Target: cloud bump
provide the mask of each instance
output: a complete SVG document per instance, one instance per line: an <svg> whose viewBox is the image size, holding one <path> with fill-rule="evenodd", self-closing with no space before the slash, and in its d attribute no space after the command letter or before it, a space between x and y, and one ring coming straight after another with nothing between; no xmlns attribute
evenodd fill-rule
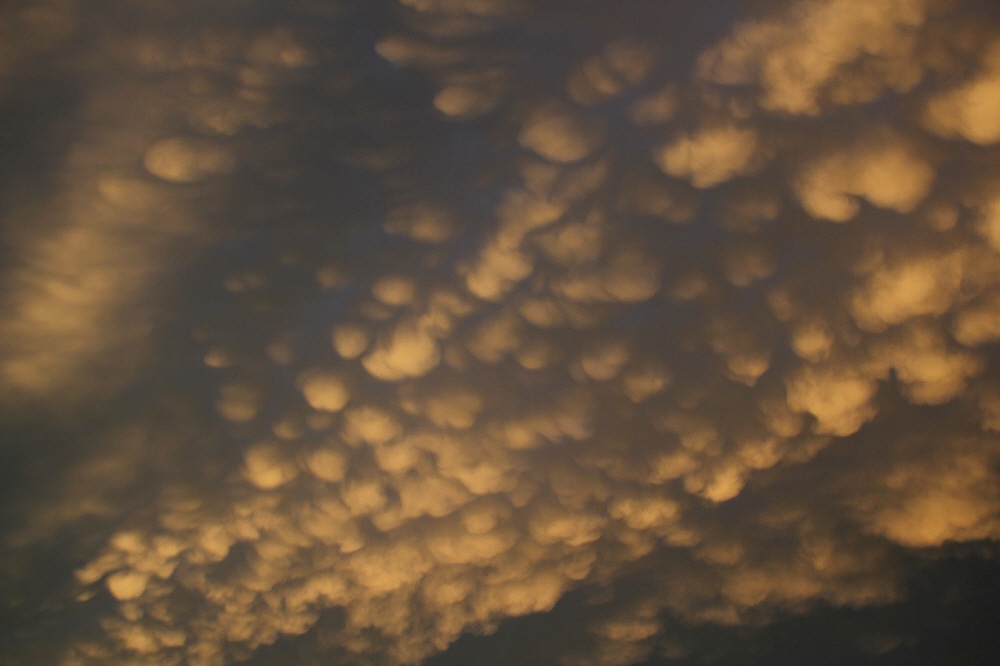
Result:
<svg viewBox="0 0 1000 666"><path fill-rule="evenodd" d="M653 658L707 660L711 646L683 636L727 627L758 630L789 614L904 603L915 562L959 545L1000 541L1000 389L995 342L1000 338L1000 129L994 123L1000 19L975 2L816 0L727 4L727 12L594 2L577 7L502 1L299 2L281 6L263 0L192 10L131 2L133 26L86 14L74 3L27 2L4 12L50 39L13 41L0 50L0 100L16 109L25 88L71 78L79 90L60 152L16 182L36 183L0 210L10 261L0 276L0 399L18 427L48 418L60 444L40 447L14 473L24 498L11 503L2 574L21 611L54 617L49 645L32 647L18 628L12 662L216 666L277 661L416 664L446 658L473 634L505 641L527 622L549 623L565 641L545 647L560 664L627 665ZM60 573L47 582L30 560L42 552Z"/></svg>

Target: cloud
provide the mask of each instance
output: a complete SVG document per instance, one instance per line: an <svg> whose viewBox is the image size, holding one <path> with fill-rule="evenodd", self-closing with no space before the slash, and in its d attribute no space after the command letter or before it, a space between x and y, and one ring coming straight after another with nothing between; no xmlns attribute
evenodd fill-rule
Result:
<svg viewBox="0 0 1000 666"><path fill-rule="evenodd" d="M818 366L805 366L787 380L788 404L792 410L811 414L816 420L815 430L819 433L846 436L858 431L864 423L874 416L876 411L872 403L877 387L877 382L850 366L840 367L830 363Z"/></svg>
<svg viewBox="0 0 1000 666"><path fill-rule="evenodd" d="M869 102L888 89L907 92L920 81L923 72L920 61L915 57L913 32L925 22L928 8L925 0L894 0L874 6L859 0L825 0L812 3L792 3L782 11L758 21L748 20L738 25L728 37L699 56L699 74L707 80L724 85L756 84L760 87L759 105L766 110L794 114L819 114L827 96L837 103ZM842 68L859 60L879 63L865 72L868 80L853 80Z"/></svg>
<svg viewBox="0 0 1000 666"><path fill-rule="evenodd" d="M255 486L261 489L267 490L279 487L292 480L297 474L297 469L291 461L285 460L279 447L275 444L261 443L254 446L247 451L244 457L244 476Z"/></svg>
<svg viewBox="0 0 1000 666"><path fill-rule="evenodd" d="M429 202L397 207L391 211L384 225L385 229L391 233L406 234L415 240L433 243L442 242L453 235L455 223L449 211Z"/></svg>
<svg viewBox="0 0 1000 666"><path fill-rule="evenodd" d="M424 375L435 367L440 362L440 353L437 341L431 336L428 330L417 322L408 321L402 323L380 342L376 346L362 361L366 370L377 379L396 380Z"/></svg>
<svg viewBox="0 0 1000 666"><path fill-rule="evenodd" d="M915 453L906 463L896 464L891 471L882 469L879 473L887 473L879 486L858 485L852 508L862 517L867 529L909 547L924 547L937 546L951 540L994 539L998 526L990 471L986 469L996 447L979 436L958 436L951 441L946 460L941 452L928 444L929 433L914 434L894 445L914 447Z"/></svg>
<svg viewBox="0 0 1000 666"><path fill-rule="evenodd" d="M26 436L11 445L15 526L0 533L15 554L0 561L19 606L57 621L42 624L44 663L216 666L284 660L411 664L453 658L475 634L492 646L529 643L525 627L546 627L539 663L623 665L653 658L707 660L704 636L728 630L748 637L777 618L902 602L921 565L962 544L1000 540L995 433L1000 427L1000 389L992 375L1000 330L995 135L989 113L996 52L993 19L975 2L822 0L749 3L722 17L704 8L582 2L570 14L521 2L272 3L253 0L250 22L138 2L136 31L72 13L41 51L15 40L0 49L0 69L66 67L81 90L61 153L37 164L43 182L0 211L12 260L0 275L0 402ZM67 25L100 37L67 41Z"/></svg>
<svg viewBox="0 0 1000 666"><path fill-rule="evenodd" d="M260 390L251 385L240 383L231 383L220 388L220 397L217 403L217 410L224 419L235 422L244 422L253 420L260 409L262 398Z"/></svg>
<svg viewBox="0 0 1000 666"><path fill-rule="evenodd" d="M172 137L159 140L146 150L143 157L143 164L152 175L172 183L194 183L212 176L217 176L230 172L235 166L233 157L221 146L186 138Z"/></svg>
<svg viewBox="0 0 1000 666"><path fill-rule="evenodd" d="M749 172L753 169L755 157L759 157L758 141L754 130L729 125L703 128L692 135L684 136L666 145L654 154L654 160L666 174L689 179L696 188L709 188Z"/></svg>
<svg viewBox="0 0 1000 666"><path fill-rule="evenodd" d="M600 129L582 118L567 107L553 104L536 109L528 118L518 136L519 143L544 158L557 163L571 163L579 161L593 152L602 142L602 133Z"/></svg>
<svg viewBox="0 0 1000 666"><path fill-rule="evenodd" d="M303 372L297 379L301 391L306 401L313 409L331 412L338 412L346 405L350 397L349 393L342 379L333 373L316 370Z"/></svg>
<svg viewBox="0 0 1000 666"><path fill-rule="evenodd" d="M356 358L366 351L369 345L369 335L364 327L357 325L344 324L335 327L332 334L332 339L333 347L340 356L349 359Z"/></svg>
<svg viewBox="0 0 1000 666"><path fill-rule="evenodd" d="M945 137L958 137L979 144L987 145L1000 141L1000 123L996 120L1000 106L1000 42L995 42L984 53L977 73L959 85L937 94L928 100L924 112L924 125L933 132Z"/></svg>
<svg viewBox="0 0 1000 666"><path fill-rule="evenodd" d="M655 68L655 51L638 42L625 40L608 43L600 54L587 59L568 77L567 88L570 98L583 105L590 105L603 102L645 82Z"/></svg>
<svg viewBox="0 0 1000 666"><path fill-rule="evenodd" d="M964 262L961 252L934 253L923 257L901 258L895 262L881 265L860 285L851 302L852 315L863 330L878 331L920 315L939 315L949 310L961 282Z"/></svg>
<svg viewBox="0 0 1000 666"><path fill-rule="evenodd" d="M897 378L903 385L903 392L911 402L922 404L941 404L956 398L964 392L969 379L981 373L984 368L980 358L964 350L950 349L944 335L930 327L917 324L908 327L895 338L873 345L873 353L878 359L875 363L884 363L895 371Z"/></svg>
<svg viewBox="0 0 1000 666"><path fill-rule="evenodd" d="M856 197L861 197L876 207L907 213L913 211L929 192L935 175L932 166L918 155L898 136L886 136L864 143L852 151L835 153L819 159L806 167L800 176L796 187L802 206L814 217L835 222L845 222L855 217L861 209Z"/></svg>

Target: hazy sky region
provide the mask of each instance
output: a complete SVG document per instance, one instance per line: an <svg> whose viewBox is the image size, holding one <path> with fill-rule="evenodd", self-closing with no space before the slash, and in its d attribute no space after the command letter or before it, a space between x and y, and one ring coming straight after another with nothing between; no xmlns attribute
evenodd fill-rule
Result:
<svg viewBox="0 0 1000 666"><path fill-rule="evenodd" d="M974 666L1000 663L1000 140L1000 4L989 0L6 0L0 4L0 665L5 666Z"/></svg>

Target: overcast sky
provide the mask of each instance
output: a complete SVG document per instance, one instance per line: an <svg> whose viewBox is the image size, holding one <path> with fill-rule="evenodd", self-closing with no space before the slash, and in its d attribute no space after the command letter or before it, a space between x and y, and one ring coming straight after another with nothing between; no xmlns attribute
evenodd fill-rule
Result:
<svg viewBox="0 0 1000 666"><path fill-rule="evenodd" d="M1000 575L1000 6L985 0L10 0L0 4L0 656L2 666L475 666L938 665L997 664Z"/></svg>

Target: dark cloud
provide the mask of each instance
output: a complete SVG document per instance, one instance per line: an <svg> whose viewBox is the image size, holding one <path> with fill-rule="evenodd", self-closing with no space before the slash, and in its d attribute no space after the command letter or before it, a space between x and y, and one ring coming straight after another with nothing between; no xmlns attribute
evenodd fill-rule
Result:
<svg viewBox="0 0 1000 666"><path fill-rule="evenodd" d="M3 429L3 659L15 663L174 665L511 662L588 665L758 663L990 663L984 617L996 596L971 581L996 579L1000 403L995 342L1000 339L1000 124L1000 18L982 3L942 0L650 3L406 0L279 3L237 0L212 4L20 2L0 11L0 101L12 118L3 134L0 389Z"/></svg>

